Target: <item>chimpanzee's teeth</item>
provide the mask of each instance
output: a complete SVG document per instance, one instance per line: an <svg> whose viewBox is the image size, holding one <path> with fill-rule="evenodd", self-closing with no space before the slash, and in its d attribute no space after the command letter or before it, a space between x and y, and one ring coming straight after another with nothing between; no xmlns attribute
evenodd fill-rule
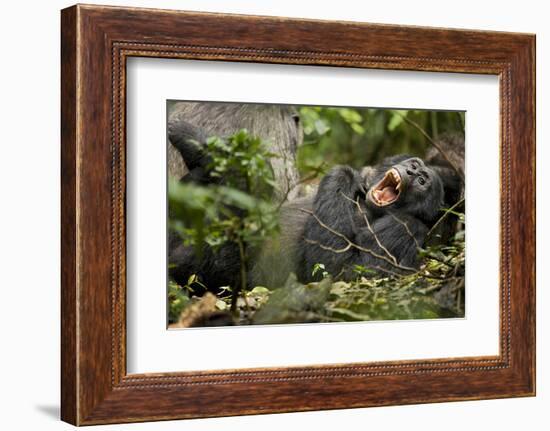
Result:
<svg viewBox="0 0 550 431"><path fill-rule="evenodd" d="M390 172L390 176L393 181L397 181L397 178L396 174L394 170L391 170Z"/></svg>
<svg viewBox="0 0 550 431"><path fill-rule="evenodd" d="M401 181L400 182L400 177L398 173L394 170L391 170L390 172L390 176L393 181L399 185Z"/></svg>

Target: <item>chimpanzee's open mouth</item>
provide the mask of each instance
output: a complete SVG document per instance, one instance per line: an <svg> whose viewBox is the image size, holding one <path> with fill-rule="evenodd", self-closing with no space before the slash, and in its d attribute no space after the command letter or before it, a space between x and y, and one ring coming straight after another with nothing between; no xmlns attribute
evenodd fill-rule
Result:
<svg viewBox="0 0 550 431"><path fill-rule="evenodd" d="M399 172L394 168L387 171L383 179L371 189L371 196L374 203L379 206L385 206L394 202L398 199L401 192L402 182Z"/></svg>

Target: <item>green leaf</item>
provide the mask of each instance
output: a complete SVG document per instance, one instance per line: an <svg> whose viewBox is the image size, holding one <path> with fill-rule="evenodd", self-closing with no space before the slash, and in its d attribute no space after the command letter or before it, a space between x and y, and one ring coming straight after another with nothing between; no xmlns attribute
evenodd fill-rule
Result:
<svg viewBox="0 0 550 431"><path fill-rule="evenodd" d="M391 132L393 132L396 128L400 126L404 120L403 116L407 114L407 111L402 111L402 113L399 111L389 111L391 112L391 116L389 122L388 120L387 129Z"/></svg>
<svg viewBox="0 0 550 431"><path fill-rule="evenodd" d="M359 112L353 109L349 108L341 108L340 107L339 112L341 116L346 122L351 124L353 123L357 123L362 122L363 118Z"/></svg>
<svg viewBox="0 0 550 431"><path fill-rule="evenodd" d="M351 127L356 133L360 135L364 135L365 134L365 130L363 126L358 123L353 123L352 122Z"/></svg>
<svg viewBox="0 0 550 431"><path fill-rule="evenodd" d="M271 293L269 292L271 291L267 288L262 286L255 286L250 292L251 294L258 295L263 295Z"/></svg>
<svg viewBox="0 0 550 431"><path fill-rule="evenodd" d="M312 276L314 276L319 272L321 272L324 278L328 276L328 272L327 272L324 264L320 263L317 263L313 265Z"/></svg>
<svg viewBox="0 0 550 431"><path fill-rule="evenodd" d="M318 134L322 136L330 131L330 126L329 126L322 120L316 120L314 124L315 126L315 130Z"/></svg>

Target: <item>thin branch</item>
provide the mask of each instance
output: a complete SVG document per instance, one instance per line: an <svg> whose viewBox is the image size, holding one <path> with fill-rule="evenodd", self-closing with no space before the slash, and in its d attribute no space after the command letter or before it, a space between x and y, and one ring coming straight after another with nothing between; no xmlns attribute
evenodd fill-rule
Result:
<svg viewBox="0 0 550 431"><path fill-rule="evenodd" d="M315 172L299 180L294 187L287 186L287 190L286 191L282 197L278 205L275 210L276 211L280 210L280 209L287 200L290 193L293 190L300 185L317 177L319 172Z"/></svg>
<svg viewBox="0 0 550 431"><path fill-rule="evenodd" d="M421 249L421 248L416 238L410 230L410 229L407 223L403 221L393 214L392 212L388 211L388 212L393 219L399 223L402 224L405 229L410 237L413 239L416 245L417 249Z"/></svg>
<svg viewBox="0 0 550 431"><path fill-rule="evenodd" d="M456 267L453 265L437 257L432 254L428 254L427 257L428 258L436 261L452 269Z"/></svg>
<svg viewBox="0 0 550 431"><path fill-rule="evenodd" d="M452 275L455 277L457 276L460 265L461 267L462 260L464 257L464 252L461 252L458 256L457 261L454 267Z"/></svg>
<svg viewBox="0 0 550 431"><path fill-rule="evenodd" d="M348 245L342 248L338 249L333 248L320 243L320 242L306 238L304 238L305 242L314 245L316 245L325 250L328 251L338 254L346 252L352 247L352 243L348 243Z"/></svg>
<svg viewBox="0 0 550 431"><path fill-rule="evenodd" d="M445 210L444 214L440 217L428 232L425 238L429 238L431 235L435 230L447 216L449 214L453 211L459 206L463 203L465 202L465 198L461 198L461 199L449 208Z"/></svg>
<svg viewBox="0 0 550 431"><path fill-rule="evenodd" d="M400 277L403 275L390 270L389 270L379 266L374 266L373 268L382 272L384 272L395 277ZM417 272L413 273L416 274L417 274ZM408 274L411 275L413 274Z"/></svg>
<svg viewBox="0 0 550 431"><path fill-rule="evenodd" d="M431 145L435 147L449 164L452 167L464 183L465 180L464 175L461 171L450 159L446 153L436 141L430 137L428 133L417 123L397 111L393 111L398 115L406 122L414 127L429 141Z"/></svg>
<svg viewBox="0 0 550 431"><path fill-rule="evenodd" d="M362 215L367 227L369 231L373 236L377 244L386 254L392 260L395 265L398 265L398 262L394 255L383 245L376 234L372 228L370 223L366 214L361 207L358 200L354 200L349 197L342 192L340 192L343 197L356 205L360 214Z"/></svg>
<svg viewBox="0 0 550 431"><path fill-rule="evenodd" d="M394 256L381 244L373 230L365 213L360 206L359 202L357 200L353 200L341 192L342 196L343 196L350 201L356 204L359 211L363 216L369 230L373 235L377 243L396 264L398 264ZM392 213L388 212L397 222L403 225L407 232L410 236L415 242L418 250L422 249L419 245L417 240L410 230L407 223L403 221L396 216ZM451 268L454 267L448 263L436 258L432 256L428 256L431 258ZM428 278L442 279L440 277L434 276L429 276L423 273L422 275ZM395 272L387 270L386 272L393 275L397 275ZM384 271L384 269L378 266L374 268ZM415 274L421 274L419 270ZM456 276L456 270L455 273Z"/></svg>
<svg viewBox="0 0 550 431"><path fill-rule="evenodd" d="M276 211L278 211L286 200L287 200L290 193L299 183L298 183L293 187L290 186L291 180L287 167L288 157L287 159L286 152L283 156L284 171L286 182L286 190L284 194L281 198L281 200L276 209Z"/></svg>
<svg viewBox="0 0 550 431"><path fill-rule="evenodd" d="M393 271L383 268L379 266L374 266L373 268L386 273L393 276L397 277L401 277L406 276L406 277L415 276L419 276L430 279L444 281L452 280L457 277L450 277L433 275L426 273L421 270L416 270L414 273L405 275L397 273ZM441 286L437 286L438 289Z"/></svg>
<svg viewBox="0 0 550 431"><path fill-rule="evenodd" d="M369 254L379 259L383 260L387 262L394 267L408 272L415 272L418 271L414 268L408 267L394 263L391 259L386 256L378 254L370 249L363 247L358 245L353 242L343 234L335 230L324 223L315 215L313 211L303 208L299 208L299 210L308 214L312 216L317 222L320 226L342 239L347 243L349 247L352 247L358 250ZM338 250L337 253L342 253L346 251L344 248L343 251ZM322 247L327 247L320 244L317 244Z"/></svg>

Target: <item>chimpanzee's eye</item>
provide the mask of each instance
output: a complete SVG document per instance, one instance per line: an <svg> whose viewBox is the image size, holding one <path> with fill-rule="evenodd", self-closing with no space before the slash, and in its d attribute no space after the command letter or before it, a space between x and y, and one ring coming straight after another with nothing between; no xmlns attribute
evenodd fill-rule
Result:
<svg viewBox="0 0 550 431"><path fill-rule="evenodd" d="M422 177L418 177L418 180L421 185L424 185L426 182L426 180Z"/></svg>

